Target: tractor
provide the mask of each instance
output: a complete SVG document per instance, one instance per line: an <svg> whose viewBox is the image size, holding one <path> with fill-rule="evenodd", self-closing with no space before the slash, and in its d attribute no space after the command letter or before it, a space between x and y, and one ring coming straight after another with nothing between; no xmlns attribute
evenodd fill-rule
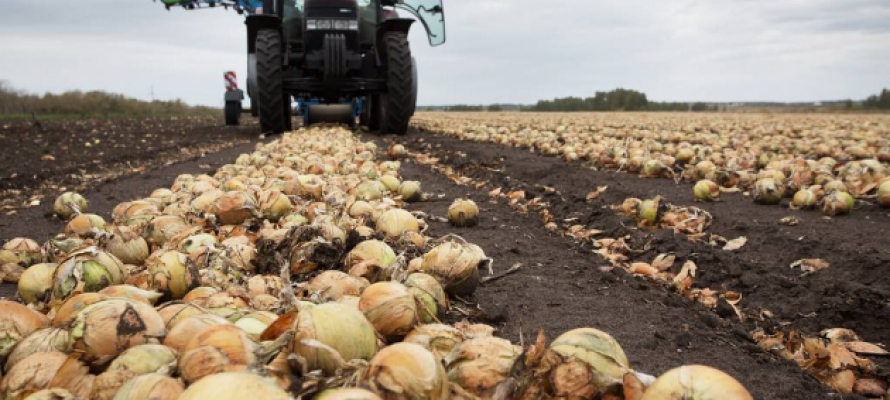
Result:
<svg viewBox="0 0 890 400"><path fill-rule="evenodd" d="M248 75L247 92L251 105L251 113L258 117L263 132L278 133L291 129L292 102L297 101L296 113L304 116L305 123L326 122L342 122L354 126L357 118L362 126L385 133L405 134L417 100L417 69L408 41L408 35L415 19L400 17L397 10L411 13L422 23L432 46L445 43L444 9L440 0L185 0L178 3L192 8L197 3L229 6L248 15L246 19L248 46ZM177 0L163 0L167 4Z"/></svg>

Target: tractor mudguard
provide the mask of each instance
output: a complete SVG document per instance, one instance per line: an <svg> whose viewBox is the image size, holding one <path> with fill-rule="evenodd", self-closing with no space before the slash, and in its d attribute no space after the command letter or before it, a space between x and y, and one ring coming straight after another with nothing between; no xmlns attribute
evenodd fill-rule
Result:
<svg viewBox="0 0 890 400"><path fill-rule="evenodd" d="M258 31L265 29L273 29L281 31L282 27L281 19L277 15L271 14L259 14L255 15L251 15L247 17L245 23L247 27L248 45L248 53L253 55L256 51L256 39Z"/></svg>
<svg viewBox="0 0 890 400"><path fill-rule="evenodd" d="M394 18L392 19L388 19L380 23L377 30L376 39L378 45L376 47L381 54L381 56L384 54L386 47L381 45L383 43L383 39L386 33L391 32L402 32L408 34L412 25L415 21L414 19L406 18Z"/></svg>

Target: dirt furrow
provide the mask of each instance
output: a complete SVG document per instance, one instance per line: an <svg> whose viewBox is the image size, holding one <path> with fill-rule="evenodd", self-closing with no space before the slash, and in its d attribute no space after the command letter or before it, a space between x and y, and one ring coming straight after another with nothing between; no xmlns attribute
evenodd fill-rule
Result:
<svg viewBox="0 0 890 400"><path fill-rule="evenodd" d="M792 363L775 358L761 351L748 337L747 332L738 325L649 281L631 276L618 269L608 270L608 265L590 251L548 231L535 213L522 215L501 200L497 201L488 196L485 189L458 185L427 166L409 160L401 167L404 179L420 180L431 199L411 208L441 217L455 198L466 197L475 200L482 208L482 222L475 228L454 228L433 218L429 220L431 234L435 236L447 232L454 232L479 245L495 260L495 273L502 272L517 263L524 264L519 272L482 286L472 298L483 311L481 319L500 328L500 334L513 340L530 340L538 328L544 328L552 336L577 327L592 326L613 334L629 355L633 367L655 375L682 364L705 364L720 368L738 378L759 399L807 399L830 398L829 390L814 379L804 374ZM442 153L452 146L464 146L459 142L420 133L399 140L414 149ZM488 148L465 156L467 162L482 163L499 156L496 148ZM542 178L549 175L547 170L540 170Z"/></svg>

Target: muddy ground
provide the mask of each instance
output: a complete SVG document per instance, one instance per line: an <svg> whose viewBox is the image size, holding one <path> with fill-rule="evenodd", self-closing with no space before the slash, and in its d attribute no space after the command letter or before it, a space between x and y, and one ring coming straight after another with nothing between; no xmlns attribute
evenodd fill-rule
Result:
<svg viewBox="0 0 890 400"><path fill-rule="evenodd" d="M226 127L221 118L205 117L159 117L155 118L134 118L32 121L28 120L0 121L0 186L0 213L9 214L28 207L34 202L52 202L56 195L67 190L86 190L117 177L136 174L211 153L215 153L232 146L249 142L259 132L256 123L249 119L241 127Z"/></svg>
<svg viewBox="0 0 890 400"><path fill-rule="evenodd" d="M745 235L751 241L739 252L728 252L697 244L663 231L638 231L630 220L606 208L629 197L645 197L660 194L676 204L692 204L691 187L666 180L644 180L625 174L591 171L580 164L567 164L559 159L494 145L471 143L423 132L414 132L407 137L387 138L365 135L383 145L398 141L413 151L435 155L461 173L488 184L482 188L457 185L428 166L407 159L402 170L404 178L421 181L431 200L409 207L441 218L455 197L470 197L482 207L481 225L471 228L454 228L435 218L429 218L431 236L454 232L481 246L494 261L495 274L521 263L520 271L481 286L464 309L477 309L471 319L497 326L501 335L515 341L531 341L540 327L551 338L572 328L592 326L610 333L620 342L635 369L655 375L682 364L708 364L736 376L758 399L802 399L861 398L854 395L839 396L793 364L763 352L751 341L749 333L754 327L792 326L810 333L835 325L856 329L867 341L888 342L887 306L888 280L878 271L890 261L890 255L882 247L881 230L890 220L886 212L866 207L849 216L826 220L813 211L797 214L804 222L795 228L778 225L778 219L792 212L782 208L753 206L747 198L726 196L726 202L696 205L712 212L716 219L711 231L729 238ZM691 258L699 265L698 285L716 288L742 291L746 310L769 309L776 317L762 321L742 321L724 309L713 312L653 282L613 269L586 244L579 244L547 230L536 213L520 214L502 199L494 200L486 192L495 188L527 190L529 197L541 196L552 204L551 210L557 218L578 218L587 226L605 231L604 236L632 235L634 242L649 242L649 250L636 256L647 261L665 251ZM150 194L157 187L168 187L179 173L211 173L222 164L233 162L238 154L251 151L256 141L248 138L227 149L117 177L86 187L82 192L91 202L91 211L107 217L115 204ZM19 235L42 241L62 230L64 223L50 215L50 202L0 217L0 243ZM821 257L832 262L832 268L806 277L787 267L792 261L806 257ZM586 202L585 195L600 184L610 188L593 203ZM203 130L183 131L185 137Z"/></svg>

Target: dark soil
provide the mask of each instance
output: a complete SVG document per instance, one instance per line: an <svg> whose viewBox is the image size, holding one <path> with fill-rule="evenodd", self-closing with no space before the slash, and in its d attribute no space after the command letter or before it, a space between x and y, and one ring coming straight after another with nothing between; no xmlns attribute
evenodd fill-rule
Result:
<svg viewBox="0 0 890 400"><path fill-rule="evenodd" d="M244 126L227 128L221 118L203 117L166 117L158 118L98 119L41 121L37 123L28 120L0 122L0 188L0 211L7 214L26 206L35 200L50 204L58 194L67 190L85 190L114 177L138 173L221 150L234 145L249 142L260 130L249 118Z"/></svg>
<svg viewBox="0 0 890 400"><path fill-rule="evenodd" d="M421 210L443 217L454 198L472 197L482 207L482 223L474 229L457 229L435 221L430 222L433 235L454 231L480 246L496 261L495 274L520 261L524 266L521 271L481 288L474 298L495 323L502 320L502 335L515 340L522 334L527 342L541 326L553 335L581 326L594 326L615 335L639 370L656 374L682 364L702 363L723 369L739 379L759 399L804 399L829 398L830 390L799 370L795 364L765 354L750 341L749 332L760 324L768 330L786 324L811 334L830 327L847 327L857 331L867 340L885 343L890 336L887 304L888 280L878 272L890 259L881 234L890 222L887 212L868 207L828 221L815 211L798 214L804 223L794 228L778 225L779 218L792 214L788 209L755 205L741 195L726 196L726 202L696 205L713 213L716 221L710 231L728 237L747 236L750 242L737 253L687 241L667 231L638 231L630 219L616 214L605 206L621 203L626 197L651 197L659 194L678 204L693 204L692 186L665 180L643 179L620 173L591 171L581 165L498 145L466 142L445 136L419 132L398 140L410 149L441 157L441 163L489 185L481 189L459 186L440 175L430 176L430 167L408 162L402 169L406 179L421 179L425 191L446 196L416 206ZM673 252L679 257L692 259L699 265L698 286L742 291L746 310L769 309L776 315L771 320L739 322L731 313L712 312L652 282L619 271L603 272L606 262L590 252L590 245L577 245L546 230L535 212L523 216L502 202L496 204L485 192L500 187L506 190L525 189L530 197L542 197L550 203L555 219L578 218L589 227L604 230L603 238L631 235L636 248L649 241L651 249L636 258L650 262L658 253ZM788 266L797 259L821 257L833 263L831 268L805 277ZM599 185L609 185L609 189L593 203L587 204L585 196ZM545 192L544 186L555 188L556 193Z"/></svg>

